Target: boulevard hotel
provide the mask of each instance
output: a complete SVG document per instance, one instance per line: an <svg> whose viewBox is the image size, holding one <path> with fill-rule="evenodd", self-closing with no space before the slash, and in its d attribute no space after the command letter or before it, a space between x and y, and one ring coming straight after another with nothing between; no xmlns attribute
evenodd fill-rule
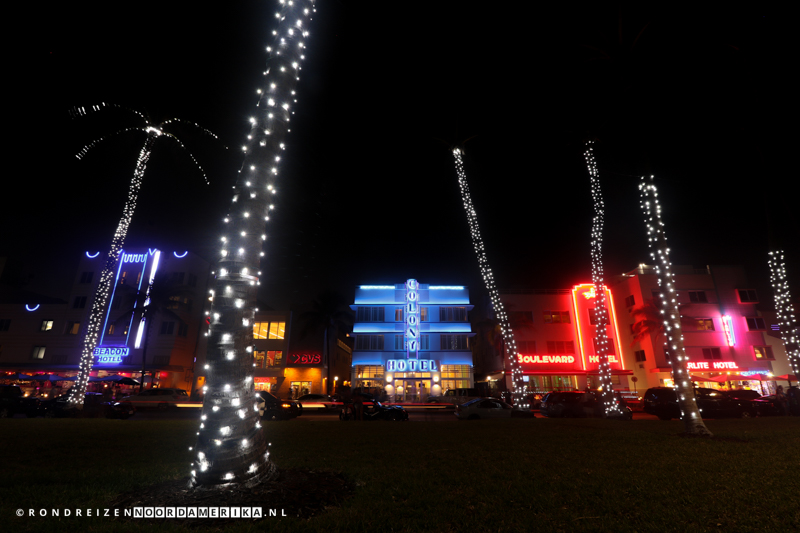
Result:
<svg viewBox="0 0 800 533"><path fill-rule="evenodd" d="M710 266L699 268L676 266L674 271L689 372L698 386L750 388L768 394L775 388L775 380L766 378L789 373L789 366L773 315L758 311L761 296L748 284L742 268L735 266ZM569 289L551 290L501 291L501 298L509 314L519 351L518 361L530 391L541 391L595 388L599 385L598 358L594 340L594 309L596 299L593 284L580 284ZM608 278L607 283L609 357L614 389L640 395L649 387L672 386L671 370L663 349L663 336L656 328L635 339L633 310L651 301L660 292L654 269L644 265L623 275ZM510 388L509 364L501 365L498 358L490 359L483 365L491 379L505 380ZM660 323L659 315L651 314L655 324Z"/></svg>
<svg viewBox="0 0 800 533"><path fill-rule="evenodd" d="M355 301L351 308L356 314L353 331L355 346L352 355L351 380L352 386L375 391L384 389L391 401L409 401L427 394L438 395L448 389L473 387L473 360L470 345L473 335L468 316L473 307L470 303L468 289L463 286L449 286L422 284L410 278L404 283L393 285L363 285L356 288Z"/></svg>

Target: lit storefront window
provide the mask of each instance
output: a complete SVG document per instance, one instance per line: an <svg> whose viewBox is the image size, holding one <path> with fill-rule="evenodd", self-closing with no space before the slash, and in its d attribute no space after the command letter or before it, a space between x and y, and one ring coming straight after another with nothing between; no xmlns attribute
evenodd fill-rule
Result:
<svg viewBox="0 0 800 533"><path fill-rule="evenodd" d="M267 368L282 367L283 351L254 351L254 363L256 368Z"/></svg>
<svg viewBox="0 0 800 533"><path fill-rule="evenodd" d="M441 385L442 391L459 388L470 388L471 367L468 365L441 365Z"/></svg>
<svg viewBox="0 0 800 533"><path fill-rule="evenodd" d="M281 340L285 338L285 330L286 324L282 321L280 322L255 322L253 325L253 333L254 339L265 339L269 340L273 339L277 339Z"/></svg>

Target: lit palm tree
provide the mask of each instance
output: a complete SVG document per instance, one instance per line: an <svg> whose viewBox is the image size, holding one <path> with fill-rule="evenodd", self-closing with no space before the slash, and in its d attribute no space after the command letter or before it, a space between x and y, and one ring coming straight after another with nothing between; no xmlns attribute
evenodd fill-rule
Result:
<svg viewBox="0 0 800 533"><path fill-rule="evenodd" d="M112 288L114 268L119 258L135 209L144 174L155 144L158 139L165 138L175 141L182 148L186 149L182 142L174 135L164 129L174 123L184 123L193 125L213 137L218 138L213 133L193 123L174 118L154 125L143 113L116 105L103 104L90 107L89 111L84 108L76 108L73 112L73 116L83 116L91 112L98 112L110 107L127 111L141 118L145 123L141 126L126 128L118 131L111 135L135 131L146 133L145 142L139 153L122 216L113 237L99 280L92 303L86 333L84 337L77 379L70 393L69 401L77 407L81 408L94 360L94 349L96 348L108 299ZM91 142L82 149L77 156L80 160L96 145L111 136L105 136ZM207 183L209 183L204 171L192 154L187 151Z"/></svg>
<svg viewBox="0 0 800 533"><path fill-rule="evenodd" d="M269 218L278 170L295 98L295 91L305 47L306 29L314 9L314 0L295 0L281 3L275 15L278 22L273 43L267 50L269 57L263 85L258 90L257 114L250 119L251 129L243 149L245 156L234 190L229 213L226 219L219 262L215 275L205 369L206 377L204 404L193 454L192 486L210 488L230 485L253 486L274 476L276 469L269 457L267 436L259 421L257 398L254 388L253 331L263 243L266 238L264 227Z"/></svg>

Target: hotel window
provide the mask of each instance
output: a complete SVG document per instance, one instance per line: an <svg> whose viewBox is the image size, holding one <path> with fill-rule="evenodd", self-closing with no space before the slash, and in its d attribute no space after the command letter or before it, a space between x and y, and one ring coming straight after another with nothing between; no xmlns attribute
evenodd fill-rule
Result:
<svg viewBox="0 0 800 533"><path fill-rule="evenodd" d="M471 367L468 365L441 365L441 385L443 392L449 389L470 388Z"/></svg>
<svg viewBox="0 0 800 533"><path fill-rule="evenodd" d="M634 295L631 295L625 298L625 306L627 307L631 307L635 306L635 299Z"/></svg>
<svg viewBox="0 0 800 533"><path fill-rule="evenodd" d="M555 311L545 310L543 313L544 322L547 324L556 323L570 323L570 317L568 311Z"/></svg>
<svg viewBox="0 0 800 533"><path fill-rule="evenodd" d="M517 341L518 352L525 355L530 354L537 354L536 347L536 341Z"/></svg>
<svg viewBox="0 0 800 533"><path fill-rule="evenodd" d="M384 322L384 316L385 308L381 306L382 307L359 307L357 311L357 321L362 322Z"/></svg>
<svg viewBox="0 0 800 533"><path fill-rule="evenodd" d="M265 352L263 351L254 351L254 367L257 368L263 368L264 366Z"/></svg>
<svg viewBox="0 0 800 533"><path fill-rule="evenodd" d="M188 285L191 287L196 287L197 283L197 275L190 273L188 277Z"/></svg>
<svg viewBox="0 0 800 533"><path fill-rule="evenodd" d="M420 307L420 321L427 321L429 320L428 311L428 307Z"/></svg>
<svg viewBox="0 0 800 533"><path fill-rule="evenodd" d="M255 322L253 325L253 339L264 339L273 340L277 339L281 340L285 338L285 329L286 325L285 322Z"/></svg>
<svg viewBox="0 0 800 533"><path fill-rule="evenodd" d="M175 322L173 321L162 321L161 327L160 330L160 334L165 335L169 335L173 334Z"/></svg>
<svg viewBox="0 0 800 533"><path fill-rule="evenodd" d="M764 319L760 317L748 317L746 318L748 330L752 331L767 330L766 325Z"/></svg>
<svg viewBox="0 0 800 533"><path fill-rule="evenodd" d="M380 365L356 365L356 374L357 378L361 378L382 379L384 376L384 367Z"/></svg>
<svg viewBox="0 0 800 533"><path fill-rule="evenodd" d="M753 346L753 348L756 359L761 360L775 360L772 350L771 346Z"/></svg>
<svg viewBox="0 0 800 533"><path fill-rule="evenodd" d="M708 303L707 297L705 291L688 291L690 302L695 303Z"/></svg>
<svg viewBox="0 0 800 533"><path fill-rule="evenodd" d="M185 276L185 272L173 272L172 274L172 278L171 280L173 284L182 285L184 284Z"/></svg>
<svg viewBox="0 0 800 533"><path fill-rule="evenodd" d="M4 332L9 330L11 319L0 319L0 332Z"/></svg>
<svg viewBox="0 0 800 533"><path fill-rule="evenodd" d="M124 285L126 281L127 277L127 272L122 272L119 278L119 285Z"/></svg>
<svg viewBox="0 0 800 533"><path fill-rule="evenodd" d="M403 314L403 309L401 308L396 308L395 311L395 321L400 322L404 321Z"/></svg>
<svg viewBox="0 0 800 533"><path fill-rule="evenodd" d="M596 323L596 317L595 308L590 308L588 309L589 317L589 321L590 325L595 325ZM608 317L608 310L606 309L604 313L607 326L610 322L610 321Z"/></svg>
<svg viewBox="0 0 800 533"><path fill-rule="evenodd" d="M715 331L713 320L710 318L699 318L695 319L692 319L691 323L694 327L694 331Z"/></svg>
<svg viewBox="0 0 800 533"><path fill-rule="evenodd" d="M87 297L85 296L80 296L76 297L73 303L73 308L78 309L78 308L82 309L85 308Z"/></svg>
<svg viewBox="0 0 800 533"><path fill-rule="evenodd" d="M356 349L361 350L384 350L384 335L357 335L356 340Z"/></svg>
<svg viewBox="0 0 800 533"><path fill-rule="evenodd" d="M469 349L468 338L466 335L440 335L440 350L465 350Z"/></svg>
<svg viewBox="0 0 800 533"><path fill-rule="evenodd" d="M92 282L93 276L93 272L82 272L79 283L82 284L89 284Z"/></svg>
<svg viewBox="0 0 800 533"><path fill-rule="evenodd" d="M72 335L77 335L79 332L80 326L80 322L74 321L69 321L71 322L67 322L66 331L65 329L65 334Z"/></svg>
<svg viewBox="0 0 800 533"><path fill-rule="evenodd" d="M716 347L712 348L703 348L702 351L704 359L711 360L721 360L721 353L720 348Z"/></svg>
<svg viewBox="0 0 800 533"><path fill-rule="evenodd" d="M644 350L638 350L634 352L636 362L645 362L646 360L646 355Z"/></svg>
<svg viewBox="0 0 800 533"><path fill-rule="evenodd" d="M184 323L179 323L178 328L178 336L185 337L187 337L188 331L188 324Z"/></svg>
<svg viewBox="0 0 800 533"><path fill-rule="evenodd" d="M753 290L739 289L737 290L738 294L740 303L758 303L757 291Z"/></svg>
<svg viewBox="0 0 800 533"><path fill-rule="evenodd" d="M462 307L439 307L439 318L440 322L461 321L467 321L467 313L466 308Z"/></svg>
<svg viewBox="0 0 800 533"><path fill-rule="evenodd" d="M44 346L34 346L32 352L32 358L34 359L38 359L40 360L44 358L45 351L46 347Z"/></svg>
<svg viewBox="0 0 800 533"><path fill-rule="evenodd" d="M609 338L608 340L607 338L607 350L608 350L607 354L610 355L615 355L615 349L613 341ZM594 352L596 355L599 351L598 348L597 339L593 337L593 342Z"/></svg>
<svg viewBox="0 0 800 533"><path fill-rule="evenodd" d="M49 331L53 329L54 320L43 320L40 327L40 331L44 332L45 331Z"/></svg>
<svg viewBox="0 0 800 533"><path fill-rule="evenodd" d="M106 334L111 335L115 334L114 333L115 328L114 324L109 324L107 329Z"/></svg>
<svg viewBox="0 0 800 533"><path fill-rule="evenodd" d="M574 341L547 341L547 351L549 355L571 354L575 354Z"/></svg>
<svg viewBox="0 0 800 533"><path fill-rule="evenodd" d="M254 366L258 368L272 368L281 366L283 351L254 351Z"/></svg>

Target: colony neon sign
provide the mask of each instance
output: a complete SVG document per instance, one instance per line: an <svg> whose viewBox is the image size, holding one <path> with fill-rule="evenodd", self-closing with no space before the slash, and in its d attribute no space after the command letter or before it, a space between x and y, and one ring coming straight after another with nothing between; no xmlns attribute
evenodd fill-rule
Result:
<svg viewBox="0 0 800 533"><path fill-rule="evenodd" d="M710 362L706 361L694 362L689 361L687 365L688 370L738 370L739 368L735 362L729 361Z"/></svg>
<svg viewBox="0 0 800 533"><path fill-rule="evenodd" d="M405 337L408 359L418 359L419 343L419 284L415 279L410 279L405 282L406 290Z"/></svg>
<svg viewBox="0 0 800 533"><path fill-rule="evenodd" d="M109 347L99 346L94 349L93 355L98 358L98 363L122 363L122 357L128 356L130 352L130 348L126 347Z"/></svg>
<svg viewBox="0 0 800 533"><path fill-rule="evenodd" d="M391 359L386 361L386 371L389 372L430 372L434 372L438 371L438 365L436 360L428 360L410 359L406 360L402 359Z"/></svg>

